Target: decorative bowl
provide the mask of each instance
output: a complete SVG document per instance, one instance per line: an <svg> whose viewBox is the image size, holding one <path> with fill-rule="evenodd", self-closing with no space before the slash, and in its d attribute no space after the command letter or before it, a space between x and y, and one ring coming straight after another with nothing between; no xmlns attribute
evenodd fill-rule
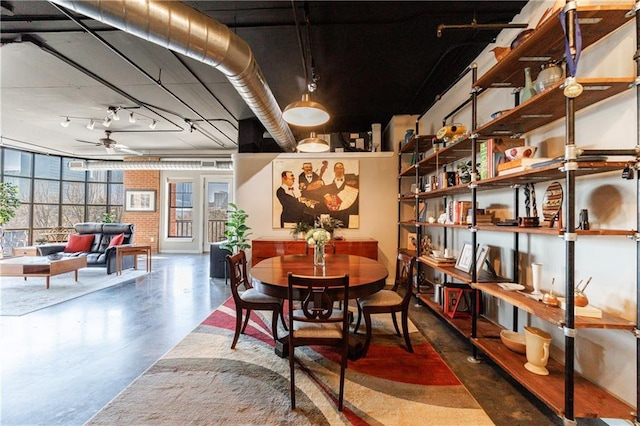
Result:
<svg viewBox="0 0 640 426"><path fill-rule="evenodd" d="M532 158L537 150L537 147L525 146L521 146L517 147L510 148L505 151L505 155L507 159L511 161L523 158Z"/></svg>
<svg viewBox="0 0 640 426"><path fill-rule="evenodd" d="M56 260L60 260L62 257L62 255L58 253L55 253L47 255L47 259L55 261Z"/></svg>
<svg viewBox="0 0 640 426"><path fill-rule="evenodd" d="M526 353L526 347L525 338L524 334L519 333L508 330L502 330L500 333L500 337L503 344L509 349L517 353L524 354Z"/></svg>

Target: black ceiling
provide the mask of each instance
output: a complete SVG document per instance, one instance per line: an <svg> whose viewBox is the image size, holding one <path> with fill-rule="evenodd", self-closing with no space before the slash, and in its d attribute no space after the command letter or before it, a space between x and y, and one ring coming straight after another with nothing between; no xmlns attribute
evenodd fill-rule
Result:
<svg viewBox="0 0 640 426"><path fill-rule="evenodd" d="M394 114L423 114L434 101L497 35L500 30L448 29L438 38L436 28L441 24L488 24L509 23L520 11L527 1L468 1L308 1L189 1L185 3L225 24L249 44L263 73L281 108L301 97L305 85L301 51L294 13L298 20L305 49L309 49L318 81L318 88L311 96L326 106L333 118L317 132L367 132L375 122L386 125ZM5 42L27 35L51 44L99 76L109 75L113 82L118 77L104 66L108 53L55 6L43 1L2 1L3 10L1 31L3 40L1 54L5 56ZM186 97L195 91L178 81L177 72L166 67L175 65L156 48L144 47L144 56L137 54L129 37L117 36L118 31L91 19L75 15L91 28L131 52L151 74L175 77L175 88L184 88ZM197 63L197 71L207 85L235 121L252 117L252 113L224 80L214 74L219 72ZM48 132L40 120L40 134L49 134L52 141L60 132L59 119L82 105L79 95L74 99L60 99L50 111L52 127ZM41 136L29 136L25 125L3 126L2 137L42 145ZM237 136L237 126L223 131L222 144L204 140L201 144L219 149ZM63 92L64 84L56 90L37 99L39 117L46 116L45 104ZM163 99L146 88L137 96L152 104L162 104ZM8 117L31 124L33 120L3 106L3 121ZM28 70L13 70L18 73L32 73L35 80L41 72L43 82L52 76L30 63ZM12 40L12 55L34 55L33 47L17 46ZM21 81L8 88L2 81L2 89L23 100ZM104 109L118 101L117 97L98 99L97 95L91 102ZM184 133L179 137L187 146L200 146L195 134ZM123 133L118 139L150 153L140 140L127 140ZM66 135L70 140L95 139L101 136L83 134ZM3 80L9 75L12 64L2 60ZM111 61L115 70L131 72L124 63ZM218 110L198 111L207 117L219 115ZM128 75L120 87L130 87L132 79ZM196 108L204 109L202 100L195 98ZM300 129L293 129L297 138L303 134ZM132 85L130 90L139 90L141 86ZM43 92L46 88L42 82L38 88ZM179 118L189 118L188 114L178 114ZM80 110L76 115L87 116ZM60 145L65 136L60 134Z"/></svg>
<svg viewBox="0 0 640 426"><path fill-rule="evenodd" d="M435 98L498 34L499 30L445 30L439 39L435 33L439 24L470 24L474 18L480 24L510 22L527 1L392 1L299 1L294 3L300 24L304 25L305 13L309 21L311 53L319 79L314 98L324 104L333 115L325 131L367 131L376 122L386 124L393 114L421 114L431 106ZM304 74L293 14L292 2L202 2L186 2L227 25L249 43L281 107L301 97Z"/></svg>

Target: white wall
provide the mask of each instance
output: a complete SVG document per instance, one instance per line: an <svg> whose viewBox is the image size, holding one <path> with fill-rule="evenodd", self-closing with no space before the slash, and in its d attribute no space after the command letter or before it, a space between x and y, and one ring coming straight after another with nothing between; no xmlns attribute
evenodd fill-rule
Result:
<svg viewBox="0 0 640 426"><path fill-rule="evenodd" d="M624 237L579 237L576 243L576 280L594 277L586 293L592 305L635 323L636 319L636 242ZM635 406L636 342L631 332L608 330L579 329L576 341L576 368L587 377L629 403ZM635 90L627 90L622 94L578 112L576 123L576 145L582 148L634 148L637 135ZM576 215L581 209L588 208L592 228L636 229L636 199L635 182L622 180L619 172L577 179L576 189ZM635 32L632 18L628 24L583 52L578 67L578 77L634 77ZM555 282L554 290L564 294L565 240L555 237L523 234L520 238L521 264L521 283L531 284L530 262L544 263L544 289L549 289L553 277ZM556 157L564 153L564 120L559 120L524 136L529 144L538 147L538 156ZM440 100L420 122L420 128L437 130L445 116L470 94L470 74ZM513 237L507 233L482 232L478 232L478 243L491 245L491 258L501 274L511 277L511 268ZM479 96L479 124L487 123L492 112L513 107L512 89L492 89ZM520 30L503 30L495 45L491 45L476 59L479 77L496 63L491 50L495 46L508 46ZM479 208L500 207L512 212L513 191L478 192ZM518 324L539 326L552 333L555 359L563 360L563 331L523 313ZM534 28L540 17L554 1L531 1L512 22L528 22ZM496 303L492 308L498 321L507 327L511 327L511 307L505 303ZM460 122L470 127L471 113L469 107L453 117L453 122ZM452 242L457 247L471 236L468 231L457 231ZM546 188L550 182L535 184L539 209ZM470 195L458 199L470 199ZM524 203L522 194L519 202Z"/></svg>
<svg viewBox="0 0 640 426"><path fill-rule="evenodd" d="M360 199L359 203L360 221L360 229L343 229L339 232L346 238L373 238L378 240L378 260L387 266L389 273L388 283L393 280L397 247L397 157L390 152L367 153L359 152L355 153L298 154L234 154L234 175L237 206L250 214L247 223L252 229L252 238L264 237L293 238L288 229L273 229L272 224L272 199L275 190L272 186L272 161L276 159L305 158L329 159L333 161L341 158L358 159L360 163ZM249 250L246 255L251 255Z"/></svg>

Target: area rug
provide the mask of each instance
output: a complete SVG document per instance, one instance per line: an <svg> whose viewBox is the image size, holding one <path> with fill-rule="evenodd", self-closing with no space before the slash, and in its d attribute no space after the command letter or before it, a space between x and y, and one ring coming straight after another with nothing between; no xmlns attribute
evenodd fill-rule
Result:
<svg viewBox="0 0 640 426"><path fill-rule="evenodd" d="M378 321L374 323L376 333L366 357L348 364L343 412L337 411L337 394L339 375L338 354L329 349L311 348L297 348L296 393L296 410L290 409L288 360L275 356L268 320L260 315L253 315L245 334L241 336L235 350L230 350L235 322L234 303L230 298L212 313L205 321L143 374L87 423L93 425L112 425L116 424L157 425L193 424L208 425L270 425L281 424L304 425L487 425L493 423L423 336L413 327L412 340L415 352L411 355L404 349L403 339L393 336L393 324Z"/></svg>
<svg viewBox="0 0 640 426"><path fill-rule="evenodd" d="M19 316L79 297L144 275L147 271L130 269L123 271L122 275L117 276L116 274L106 275L106 268L83 268L78 271L78 282L76 282L74 272L52 276L50 280L50 288L46 290L45 277L30 277L26 281L21 277L0 277L0 316Z"/></svg>

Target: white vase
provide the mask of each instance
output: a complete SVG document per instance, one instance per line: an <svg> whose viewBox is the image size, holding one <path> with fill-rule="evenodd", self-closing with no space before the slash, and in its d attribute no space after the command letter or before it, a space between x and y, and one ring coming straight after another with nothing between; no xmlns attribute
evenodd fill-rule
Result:
<svg viewBox="0 0 640 426"><path fill-rule="evenodd" d="M316 244L314 247L314 265L317 266L325 266L325 249L324 245L320 245Z"/></svg>
<svg viewBox="0 0 640 426"><path fill-rule="evenodd" d="M532 373L540 375L549 375L549 371L545 368L548 362L550 343L552 338L551 335L540 329L533 327L524 327L525 335L526 351L527 363L525 364L525 368Z"/></svg>
<svg viewBox="0 0 640 426"><path fill-rule="evenodd" d="M543 265L542 263L532 263L531 267L532 269L532 276L533 294L537 295L541 293L542 271Z"/></svg>

